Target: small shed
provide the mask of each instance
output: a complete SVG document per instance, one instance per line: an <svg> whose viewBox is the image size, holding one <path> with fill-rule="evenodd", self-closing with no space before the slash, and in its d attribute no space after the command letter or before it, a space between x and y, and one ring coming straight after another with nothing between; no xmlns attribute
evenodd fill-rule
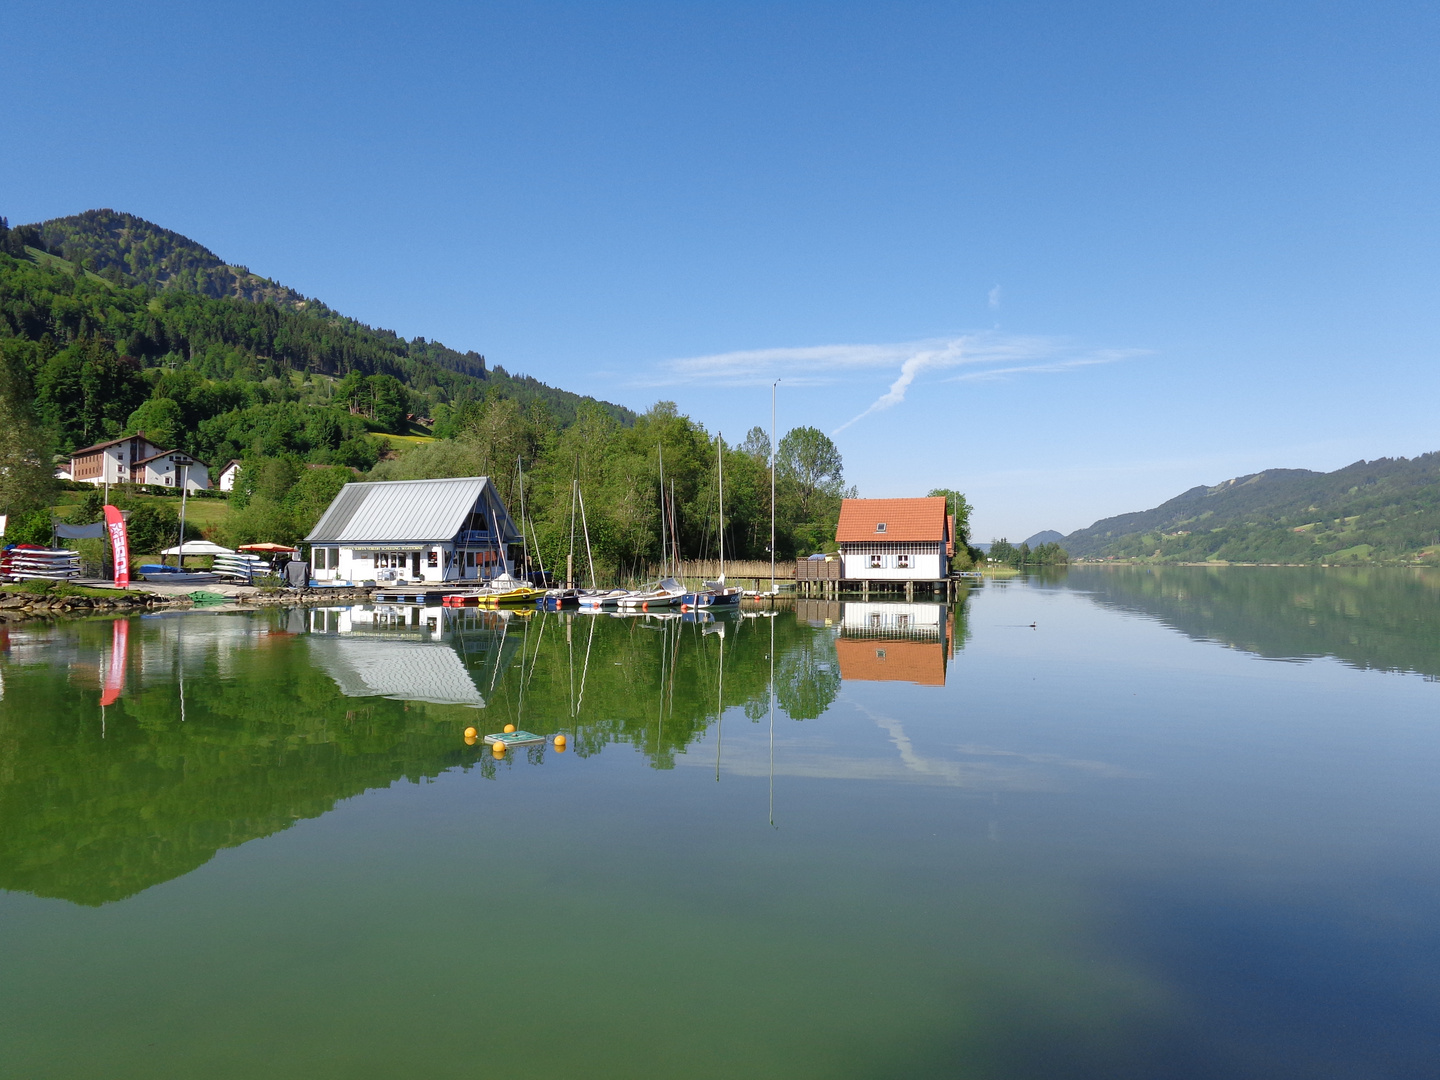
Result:
<svg viewBox="0 0 1440 1080"><path fill-rule="evenodd" d="M476 581L522 572L520 533L488 476L426 480L362 482L345 484L304 541L310 546L312 577L322 584L371 581L386 584Z"/></svg>
<svg viewBox="0 0 1440 1080"><path fill-rule="evenodd" d="M951 522L945 497L889 499L847 499L843 501L836 534L843 564L842 579L864 581L938 581L948 576L948 557L952 550Z"/></svg>

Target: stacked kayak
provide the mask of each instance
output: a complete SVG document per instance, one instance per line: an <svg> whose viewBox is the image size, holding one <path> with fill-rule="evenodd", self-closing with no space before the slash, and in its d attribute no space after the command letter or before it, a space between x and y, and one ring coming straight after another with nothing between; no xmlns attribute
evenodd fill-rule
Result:
<svg viewBox="0 0 1440 1080"><path fill-rule="evenodd" d="M215 554L213 561L213 570L217 576L246 584L252 584L256 576L270 573L271 569L270 565L258 555L246 553Z"/></svg>
<svg viewBox="0 0 1440 1080"><path fill-rule="evenodd" d="M7 548L0 556L0 575L17 580L66 580L79 577L81 572L79 552L65 549L45 549L26 545Z"/></svg>

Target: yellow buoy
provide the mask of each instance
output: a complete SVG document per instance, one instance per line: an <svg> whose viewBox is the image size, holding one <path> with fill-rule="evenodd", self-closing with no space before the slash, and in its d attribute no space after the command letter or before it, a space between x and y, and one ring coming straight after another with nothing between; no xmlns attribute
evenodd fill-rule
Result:
<svg viewBox="0 0 1440 1080"><path fill-rule="evenodd" d="M474 739L478 734L476 727L467 727L464 731L464 737L467 739Z"/></svg>
<svg viewBox="0 0 1440 1080"><path fill-rule="evenodd" d="M504 755L506 748L506 744L502 741L498 741L492 744L492 748L493 752L496 757L501 757Z"/></svg>
<svg viewBox="0 0 1440 1080"><path fill-rule="evenodd" d="M507 724L504 728L504 733L513 733L516 729L515 725L511 724Z"/></svg>
<svg viewBox="0 0 1440 1080"><path fill-rule="evenodd" d="M561 734L557 734L554 738L554 744L557 750L563 751L567 744L567 739L565 735Z"/></svg>

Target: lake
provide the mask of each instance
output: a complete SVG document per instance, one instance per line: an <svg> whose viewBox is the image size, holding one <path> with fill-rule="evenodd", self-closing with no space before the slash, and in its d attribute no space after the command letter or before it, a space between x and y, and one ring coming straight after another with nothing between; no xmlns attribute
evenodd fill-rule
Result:
<svg viewBox="0 0 1440 1080"><path fill-rule="evenodd" d="M0 1075L33 1078L691 1077L898 1078L1412 1077L1435 1074L1440 1011L1440 576L1401 570L1077 566L1065 575L985 583L956 605L799 601L791 608L708 620L374 607L184 614L13 626L0 634ZM569 740L495 754L463 731L498 732L507 724Z"/></svg>

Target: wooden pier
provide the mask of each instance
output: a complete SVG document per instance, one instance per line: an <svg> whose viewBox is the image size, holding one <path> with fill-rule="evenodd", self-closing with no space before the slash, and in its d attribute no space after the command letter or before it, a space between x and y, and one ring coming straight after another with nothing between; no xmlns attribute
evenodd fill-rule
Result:
<svg viewBox="0 0 1440 1080"><path fill-rule="evenodd" d="M903 595L905 600L944 598L954 602L963 584L981 577L979 573L955 573L944 579L846 579L841 577L842 562L838 559L798 559L795 564L796 596L837 599L843 594L858 595L867 601L872 595L894 597Z"/></svg>

